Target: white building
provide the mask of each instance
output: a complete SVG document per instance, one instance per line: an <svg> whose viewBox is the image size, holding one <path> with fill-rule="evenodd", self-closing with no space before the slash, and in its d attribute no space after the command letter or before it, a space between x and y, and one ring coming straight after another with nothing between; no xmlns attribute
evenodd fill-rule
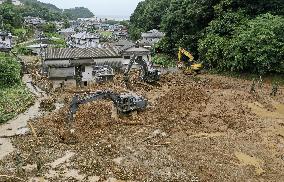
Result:
<svg viewBox="0 0 284 182"><path fill-rule="evenodd" d="M100 41L100 36L97 34L86 32L81 32L72 35L71 38L72 47L81 48L93 48L98 47L98 45Z"/></svg>
<svg viewBox="0 0 284 182"><path fill-rule="evenodd" d="M4 32L0 32L0 50L3 51L8 51L12 49L13 40L12 39L12 34L10 33Z"/></svg>

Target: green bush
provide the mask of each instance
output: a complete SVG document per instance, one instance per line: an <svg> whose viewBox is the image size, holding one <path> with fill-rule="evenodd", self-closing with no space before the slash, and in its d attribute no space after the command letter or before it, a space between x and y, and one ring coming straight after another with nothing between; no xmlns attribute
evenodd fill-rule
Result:
<svg viewBox="0 0 284 182"><path fill-rule="evenodd" d="M16 47L15 48L15 49L18 54L27 55L31 55L32 53L33 52L29 49L25 47L27 46L18 46Z"/></svg>
<svg viewBox="0 0 284 182"><path fill-rule="evenodd" d="M155 64L162 65L160 66L167 67L171 67L176 66L176 64L175 60L171 57L167 55L163 54L158 54L156 55L152 58L152 62Z"/></svg>
<svg viewBox="0 0 284 182"><path fill-rule="evenodd" d="M21 81L21 65L13 58L12 57L1 54L0 57L0 86L12 86L20 83Z"/></svg>

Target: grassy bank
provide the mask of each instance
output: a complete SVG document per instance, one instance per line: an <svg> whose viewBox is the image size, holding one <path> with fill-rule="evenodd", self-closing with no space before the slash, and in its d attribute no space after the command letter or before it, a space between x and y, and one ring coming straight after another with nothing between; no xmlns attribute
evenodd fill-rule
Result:
<svg viewBox="0 0 284 182"><path fill-rule="evenodd" d="M3 123L13 118L19 114L23 112L33 103L34 99L34 98L24 85L15 85L11 87L3 87L3 85L0 89L0 123Z"/></svg>

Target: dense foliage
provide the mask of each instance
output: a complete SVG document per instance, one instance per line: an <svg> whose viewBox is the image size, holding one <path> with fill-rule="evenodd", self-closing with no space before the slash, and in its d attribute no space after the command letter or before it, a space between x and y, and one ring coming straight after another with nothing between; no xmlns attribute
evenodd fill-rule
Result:
<svg viewBox="0 0 284 182"><path fill-rule="evenodd" d="M23 19L20 13L19 13L21 10L21 8L13 5L12 4L7 2L0 5L0 20L1 24L0 26L4 26L0 28L11 31L13 28L17 28L21 27L23 20Z"/></svg>
<svg viewBox="0 0 284 182"><path fill-rule="evenodd" d="M284 73L284 67L284 18L279 16L274 16L270 14L264 14L266 15L261 15L251 20L242 20L245 22L240 26L233 28L233 35L223 33L227 31L222 29L222 33L214 31L211 29L214 23L212 23L208 29L210 29L208 34L199 43L199 49L201 58L209 68L217 68L220 70L228 70L242 72L250 72L263 74L269 72Z"/></svg>
<svg viewBox="0 0 284 182"><path fill-rule="evenodd" d="M19 63L13 58L4 54L1 54L0 57L0 86L12 86L20 83L20 81L21 75L20 77L21 71L21 67Z"/></svg>
<svg viewBox="0 0 284 182"><path fill-rule="evenodd" d="M162 54L158 54L156 55L152 58L152 62L155 64L159 65L163 67L172 67L176 66L175 60L171 57L168 55Z"/></svg>
<svg viewBox="0 0 284 182"><path fill-rule="evenodd" d="M192 52L195 58L199 58L207 67L222 70L243 72L264 73L272 72L283 73L283 27L284 5L283 0L274 0L270 1L260 0L249 1L239 0L164 0L156 1L146 0L138 4L138 5L130 20L130 34L133 39L139 39L141 33L154 28L162 30L166 36L159 42L158 47L161 51L172 55L176 54L178 47L182 47Z"/></svg>
<svg viewBox="0 0 284 182"><path fill-rule="evenodd" d="M151 29L159 29L162 18L164 15L167 9L170 2L170 0L162 0L156 1L150 0L146 0L139 3L135 11L130 18L131 23L129 29L130 27L130 33L133 39L139 39L141 34L141 32L150 30Z"/></svg>
<svg viewBox="0 0 284 182"><path fill-rule="evenodd" d="M89 18L94 17L94 15L89 9L82 7L77 7L69 9L64 9L63 14L64 15L70 19L85 18Z"/></svg>

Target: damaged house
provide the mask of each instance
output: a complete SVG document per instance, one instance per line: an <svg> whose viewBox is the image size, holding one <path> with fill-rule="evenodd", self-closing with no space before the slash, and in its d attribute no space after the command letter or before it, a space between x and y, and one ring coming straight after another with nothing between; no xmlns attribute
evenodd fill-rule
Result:
<svg viewBox="0 0 284 182"><path fill-rule="evenodd" d="M47 48L45 53L44 64L44 72L53 83L54 88L58 87L62 87L63 85L74 86L79 85L86 86L96 81L95 75L97 71L97 66L109 65L116 69L120 68L122 64L122 60L120 54L118 54L117 50L109 48Z"/></svg>
<svg viewBox="0 0 284 182"><path fill-rule="evenodd" d="M53 88L61 87L65 85L70 86L77 86L75 85L87 86L90 84L97 82L96 74L103 72L107 73L111 78L112 74L107 71L103 71L109 67L114 70L119 71L124 71L128 64L129 64L130 58L133 54L142 56L144 60L145 59L150 59L150 52L149 50L126 41L122 41L114 45L102 48L46 48L45 53L43 71L46 76L53 82ZM103 70L98 70L99 66L103 66ZM138 65L133 67L136 67L140 65Z"/></svg>

